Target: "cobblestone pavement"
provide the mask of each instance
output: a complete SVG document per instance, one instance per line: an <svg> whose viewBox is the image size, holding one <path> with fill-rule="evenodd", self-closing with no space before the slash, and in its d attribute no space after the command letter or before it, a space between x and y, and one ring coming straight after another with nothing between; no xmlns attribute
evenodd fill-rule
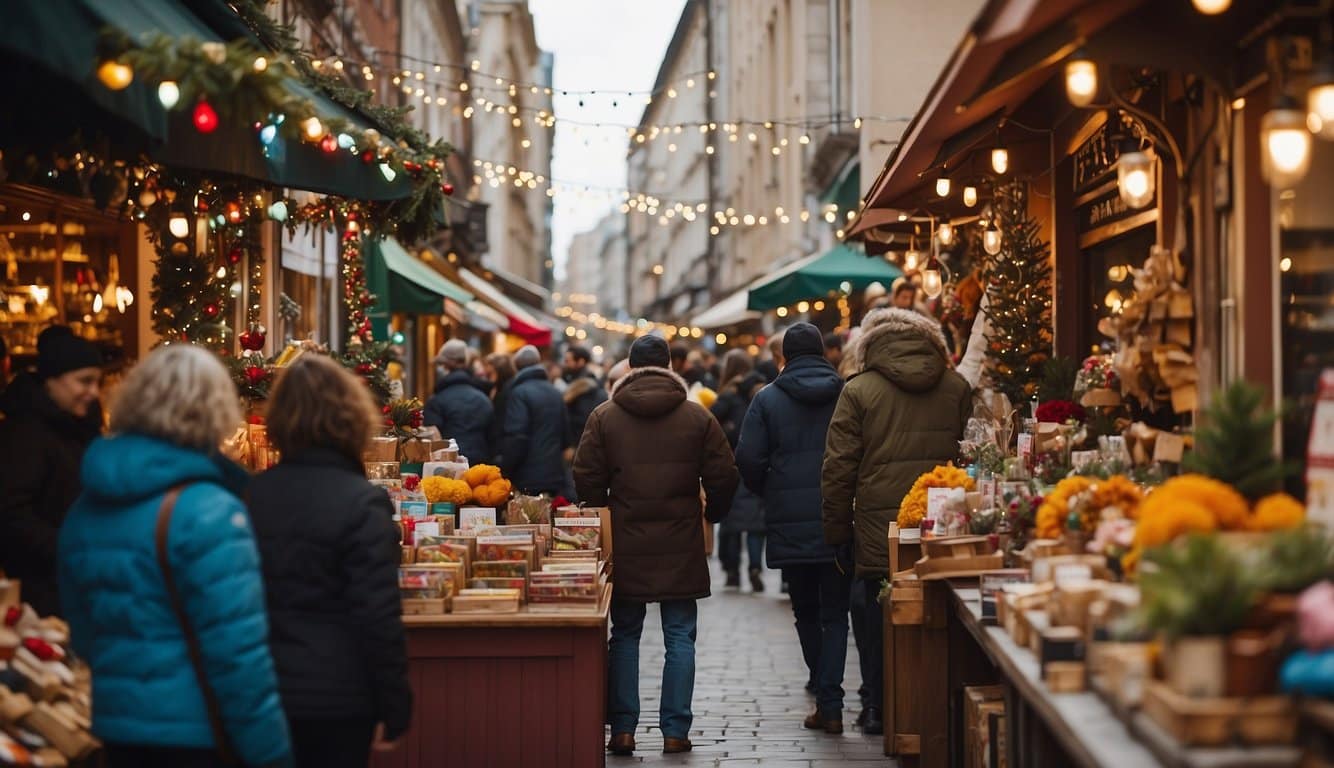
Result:
<svg viewBox="0 0 1334 768"><path fill-rule="evenodd" d="M836 766L894 766L893 760L883 755L881 736L865 736L853 725L859 709L857 695L860 675L850 632L846 678L845 733L840 737L802 729L802 719L814 709L814 699L803 690L807 675L797 641L790 605L785 595L779 595L779 571L765 570L766 593L754 595L747 584L741 591L725 588L717 560L710 560L714 573L713 596L700 602L696 681L693 703L692 753L677 755L661 755L662 739L657 726L663 656L661 627L656 606L649 609L641 644L641 723L636 738L638 750L633 757L607 756L607 767L639 765L668 766L764 766L768 768L832 768Z"/></svg>

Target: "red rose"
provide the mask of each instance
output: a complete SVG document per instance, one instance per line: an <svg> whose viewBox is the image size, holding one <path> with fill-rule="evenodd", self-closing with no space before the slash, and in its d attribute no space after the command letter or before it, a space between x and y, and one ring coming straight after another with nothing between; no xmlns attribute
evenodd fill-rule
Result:
<svg viewBox="0 0 1334 768"><path fill-rule="evenodd" d="M1064 423L1071 420L1078 421L1083 421L1087 414L1083 407L1073 402L1066 400L1052 400L1040 404L1036 412L1036 417L1039 422L1056 423Z"/></svg>

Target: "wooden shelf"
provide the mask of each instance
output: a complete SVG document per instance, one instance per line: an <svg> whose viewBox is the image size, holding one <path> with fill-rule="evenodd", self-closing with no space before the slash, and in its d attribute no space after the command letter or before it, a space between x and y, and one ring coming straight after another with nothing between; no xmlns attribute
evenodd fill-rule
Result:
<svg viewBox="0 0 1334 768"><path fill-rule="evenodd" d="M608 583L605 587L597 608L586 611L567 610L561 611L532 611L525 605L516 613L475 613L420 615L404 615L402 621L408 632L418 628L477 627L495 628L500 627L594 627L604 625L608 619L612 586Z"/></svg>

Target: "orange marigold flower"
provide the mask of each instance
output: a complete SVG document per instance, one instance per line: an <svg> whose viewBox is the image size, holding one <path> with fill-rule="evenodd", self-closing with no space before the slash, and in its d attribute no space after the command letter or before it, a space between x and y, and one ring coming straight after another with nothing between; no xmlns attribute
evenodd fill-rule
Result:
<svg viewBox="0 0 1334 768"><path fill-rule="evenodd" d="M920 476L900 504L897 522L901 528L918 528L926 515L927 507L927 489L932 487L943 488L963 488L969 492L975 488L974 480L962 469L947 465L936 467L931 471Z"/></svg>
<svg viewBox="0 0 1334 768"><path fill-rule="evenodd" d="M1261 499L1256 505L1249 522L1250 529L1257 531L1273 531L1284 530L1300 526L1305 519L1306 511L1304 506L1295 498L1285 493L1275 493Z"/></svg>

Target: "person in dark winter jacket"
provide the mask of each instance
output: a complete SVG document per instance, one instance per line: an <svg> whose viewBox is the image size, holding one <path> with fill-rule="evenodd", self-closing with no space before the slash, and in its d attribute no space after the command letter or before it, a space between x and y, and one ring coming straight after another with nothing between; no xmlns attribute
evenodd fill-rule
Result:
<svg viewBox="0 0 1334 768"><path fill-rule="evenodd" d="M500 468L504 476L511 480L516 490L531 494L566 495L569 489L563 456L567 444L566 409L561 396L549 380L536 347L526 346L515 355L515 365L519 370L509 388L505 407Z"/></svg>
<svg viewBox="0 0 1334 768"><path fill-rule="evenodd" d="M749 560L749 579L754 592L764 592L764 583L762 578L765 529L763 502L760 496L743 486L739 488L728 516L719 526L719 556L727 575L727 587L740 587L741 544L744 534ZM724 385L710 411L716 417L734 450L740 435L743 421L752 398L766 383L764 376L755 370L753 361L746 351L738 349L724 355L723 368Z"/></svg>
<svg viewBox="0 0 1334 768"><path fill-rule="evenodd" d="M399 539L388 494L367 481L361 457L379 420L371 398L358 380L327 357L306 355L282 371L269 401L268 437L282 453L281 463L254 479L248 498L261 556L270 622L270 638L283 705L288 717L298 767L366 766L372 742L393 743L409 726L412 702L398 588Z"/></svg>
<svg viewBox="0 0 1334 768"><path fill-rule="evenodd" d="M689 752L697 622L697 600L710 595L710 580L705 551L704 520L715 523L726 515L739 480L732 453L720 426L702 407L688 400L685 380L671 371L668 344L658 336L643 336L630 349L631 372L618 381L610 399L593 412L576 455L574 475L579 497L590 505L611 507L616 583L610 611L612 624L608 653L610 695L608 705L612 737L608 748L615 754L628 755L635 751L634 733L639 721L639 646L648 602L659 602L666 651L659 723L666 753Z"/></svg>
<svg viewBox="0 0 1334 768"><path fill-rule="evenodd" d="M444 368L447 373L436 382L435 392L425 405L423 419L425 425L438 428L443 438L455 440L462 455L475 465L490 461L492 454L489 439L489 432L493 415L493 406L489 397L481 391L468 366L468 352L466 344L460 340L452 339L444 344L436 358L436 363Z"/></svg>
<svg viewBox="0 0 1334 768"><path fill-rule="evenodd" d="M843 677L847 648L849 602L853 574L850 545L840 552L824 542L821 518L821 472L827 432L843 383L833 365L825 359L820 332L810 323L796 323L784 333L783 354L786 365L772 386L766 387L755 396L745 418L735 456L745 485L764 500L768 566L782 569L788 583L798 637L809 673L808 689L816 692L818 707L804 725L833 734L842 733Z"/></svg>
<svg viewBox="0 0 1334 768"><path fill-rule="evenodd" d="M59 613L56 566L58 533L68 509L81 492L79 467L86 449L101 431L99 395L102 358L96 346L76 337L65 326L54 326L40 335L37 372L21 374L9 385L0 401L5 417L0 423L0 532L0 570L22 581L22 595L42 616Z"/></svg>
<svg viewBox="0 0 1334 768"><path fill-rule="evenodd" d="M888 576L887 527L897 517L899 503L920 475L958 457L958 443L971 410L971 389L963 377L949 368L947 347L938 322L911 309L891 308L870 311L862 322L863 333L848 348L845 363L854 374L843 389L828 431L822 477L824 540L837 547L854 541L856 573L866 598L865 622L862 631L863 678L868 688L867 732L882 729L880 714L883 702L882 612L876 609L881 580Z"/></svg>
<svg viewBox="0 0 1334 768"><path fill-rule="evenodd" d="M596 376L589 368L591 357L587 349L579 346L572 346L565 352L564 373L568 385L563 395L567 410L569 436L567 438L567 443L571 450L575 448L583 434L588 418L596 407L608 399L608 395Z"/></svg>
<svg viewBox="0 0 1334 768"><path fill-rule="evenodd" d="M240 498L248 479L243 469L219 455L217 446L242 423L236 389L224 365L210 352L186 343L158 348L132 369L118 390L111 423L112 436L93 443L80 469L84 490L71 509L59 535L59 580L64 618L69 622L73 649L89 663L92 675L93 733L103 741L109 767L222 765L217 755L226 743L242 765L291 766L290 742L269 647L263 581L250 519ZM212 692L223 733L214 734L204 691ZM194 665L183 621L193 629L200 665ZM179 603L168 596L167 572L179 596ZM295 561L302 553L289 549L284 556ZM159 539L168 562L158 561ZM176 498L168 518L166 502ZM286 543L299 547L300 537Z"/></svg>
<svg viewBox="0 0 1334 768"><path fill-rule="evenodd" d="M503 448L504 428L504 418L510 387L516 374L512 358L509 354L497 352L489 355L483 360L484 379L491 382L491 397L493 409L491 423L488 433L488 442L492 452L489 462L498 465L502 464L500 452Z"/></svg>

